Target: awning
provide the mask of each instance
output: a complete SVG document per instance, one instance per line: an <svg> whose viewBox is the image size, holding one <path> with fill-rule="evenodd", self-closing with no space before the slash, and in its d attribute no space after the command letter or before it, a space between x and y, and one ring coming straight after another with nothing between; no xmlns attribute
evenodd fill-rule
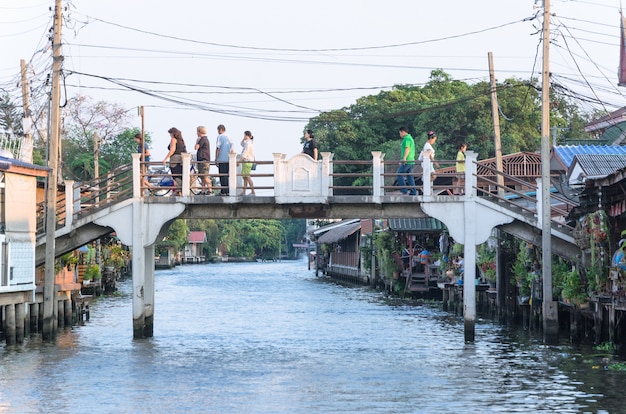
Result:
<svg viewBox="0 0 626 414"><path fill-rule="evenodd" d="M421 217L419 218L395 219L389 219L388 224L389 228L394 231L413 232L442 232L445 228L444 224L440 221L431 217Z"/></svg>
<svg viewBox="0 0 626 414"><path fill-rule="evenodd" d="M319 243L326 244L335 243L341 240L345 239L357 231L361 229L361 222L356 222L358 223L354 223L332 229L328 231L319 237L317 241Z"/></svg>

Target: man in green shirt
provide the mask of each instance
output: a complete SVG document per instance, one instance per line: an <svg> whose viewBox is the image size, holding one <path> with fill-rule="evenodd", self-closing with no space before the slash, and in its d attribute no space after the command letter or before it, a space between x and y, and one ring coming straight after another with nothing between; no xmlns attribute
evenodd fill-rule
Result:
<svg viewBox="0 0 626 414"><path fill-rule="evenodd" d="M413 168L415 164L415 145L414 140L405 127L399 127L399 134L402 139L401 150L401 156L400 165L397 172L397 181L401 194L417 195L413 173Z"/></svg>

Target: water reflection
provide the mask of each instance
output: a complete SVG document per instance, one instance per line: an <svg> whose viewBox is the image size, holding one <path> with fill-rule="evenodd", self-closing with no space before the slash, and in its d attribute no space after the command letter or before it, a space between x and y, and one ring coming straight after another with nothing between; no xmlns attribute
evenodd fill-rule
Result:
<svg viewBox="0 0 626 414"><path fill-rule="evenodd" d="M93 302L90 322L60 334L56 344L45 344L35 336L20 348L0 350L0 412L24 413L55 412L135 413L152 412L281 413L318 412L401 413L512 412L620 412L626 374L600 368L604 357L591 355L589 350L568 345L546 346L527 332L482 319L476 324L476 343L465 344L462 317L441 310L437 304L406 304L388 300L384 294L364 288L349 288L314 277L303 262L198 265L157 272L154 339L132 340L131 281L122 282L120 294Z"/></svg>

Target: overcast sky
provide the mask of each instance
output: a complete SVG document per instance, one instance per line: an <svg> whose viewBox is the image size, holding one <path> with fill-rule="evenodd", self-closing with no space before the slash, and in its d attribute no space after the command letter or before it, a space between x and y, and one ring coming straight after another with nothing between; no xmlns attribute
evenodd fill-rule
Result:
<svg viewBox="0 0 626 414"><path fill-rule="evenodd" d="M149 0L63 1L67 7L63 37L65 90L68 99L79 93L127 107L136 127L142 126L135 107L145 106L145 130L153 137L152 151L158 161L165 155L169 128L175 126L182 131L189 149L195 141L195 127L205 124L213 148L218 124L224 124L238 148L245 129L253 131L258 160L270 160L274 151L292 156L301 151L300 139L308 119L322 112L352 105L357 98L389 89L396 84L425 84L432 69L442 69L456 79L472 82L489 80L487 54L492 51L497 79L541 77L541 37L542 9L532 0L385 0L320 0L307 2L290 0L164 1ZM551 0L553 38L549 65L555 81L572 90L584 110L615 110L625 104L623 89L617 87L620 22L620 0ZM34 100L42 100L51 62L47 41L54 0L1 0L0 5L0 87L19 99L19 59L27 60ZM427 131L411 131L417 137Z"/></svg>

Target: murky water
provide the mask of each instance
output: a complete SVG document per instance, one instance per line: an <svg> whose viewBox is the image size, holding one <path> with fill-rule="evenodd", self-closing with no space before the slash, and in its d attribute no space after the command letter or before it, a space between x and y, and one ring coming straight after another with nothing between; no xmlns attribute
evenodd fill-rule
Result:
<svg viewBox="0 0 626 414"><path fill-rule="evenodd" d="M626 373L604 369L608 362L589 350L567 345L545 346L525 332L482 319L477 325L475 344L464 344L463 320L432 305L401 305L388 302L383 294L364 288L349 288L325 281L306 270L306 262L191 265L157 273L154 339L132 340L131 281L122 282L120 296L101 298L92 305L91 319L87 324L62 332L55 344L43 344L36 336L17 348L0 347L0 413L421 413L556 412L563 413L598 412L623 413L623 391L626 387Z"/></svg>

